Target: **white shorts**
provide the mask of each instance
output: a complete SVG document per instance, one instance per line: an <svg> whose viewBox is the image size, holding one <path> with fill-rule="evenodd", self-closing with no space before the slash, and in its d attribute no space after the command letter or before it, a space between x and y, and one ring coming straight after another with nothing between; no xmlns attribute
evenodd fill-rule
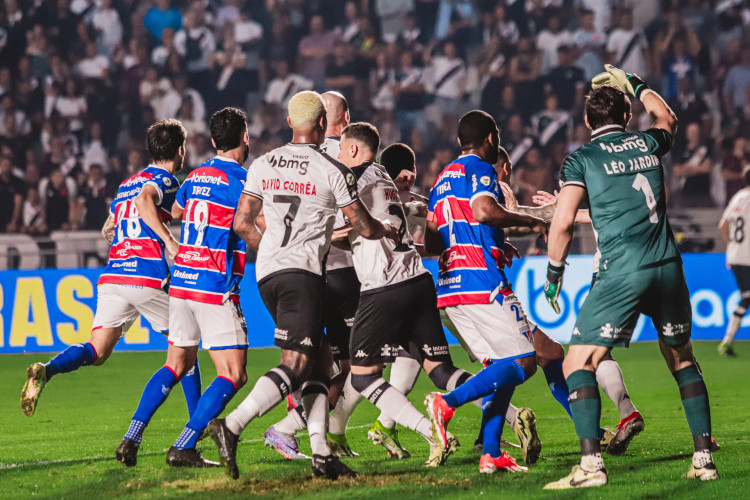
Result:
<svg viewBox="0 0 750 500"><path fill-rule="evenodd" d="M169 320L170 330L167 342L178 347L185 347L198 346L202 338L202 345L204 349L217 350L239 348L247 348L248 343L245 320L239 305L228 300L222 304L210 304L178 298L170 297Z"/></svg>
<svg viewBox="0 0 750 500"><path fill-rule="evenodd" d="M110 284L102 284L97 286L97 305L92 327L92 331L103 328L113 328L122 327L122 333L127 332L132 324L142 315L148 320L154 330L166 335L169 329L169 295L161 289L130 285Z"/></svg>
<svg viewBox="0 0 750 500"><path fill-rule="evenodd" d="M533 334L536 329L536 325L531 326L515 294L511 293L505 296L497 295L501 302L497 299L490 304L474 304L450 306L445 308L448 317L453 324L457 332L457 337L472 358L482 361L521 357L535 352Z"/></svg>

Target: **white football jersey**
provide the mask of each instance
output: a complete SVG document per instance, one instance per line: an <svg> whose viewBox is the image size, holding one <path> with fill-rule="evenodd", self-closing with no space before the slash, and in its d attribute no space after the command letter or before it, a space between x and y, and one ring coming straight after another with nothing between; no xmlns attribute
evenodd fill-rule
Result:
<svg viewBox="0 0 750 500"><path fill-rule="evenodd" d="M744 188L735 194L730 201L725 211L722 216L722 221L726 220L729 224L728 231L730 241L727 246L726 259L728 265L735 265L750 266L750 225L750 188Z"/></svg>
<svg viewBox="0 0 750 500"><path fill-rule="evenodd" d="M402 240L398 245L389 239L369 240L361 236L354 230L349 233L355 268L363 291L376 289L408 280L427 272L415 248L407 226L402 204L397 188L388 175L384 167L378 164L368 162L351 170L357 179L357 186L362 203L368 208L372 216L382 221L390 221L399 231Z"/></svg>
<svg viewBox="0 0 750 500"><path fill-rule="evenodd" d="M329 271L340 269L353 267L354 265L351 252L332 246L331 245L326 262L326 270ZM332 136L328 136L320 146L320 150L333 158L337 158L340 150L340 137ZM338 228L344 226L346 222L345 218L339 210L334 224L334 228Z"/></svg>
<svg viewBox="0 0 750 500"><path fill-rule="evenodd" d="M253 162L248 170L247 181L243 192L262 200L267 229L260 243L256 263L256 279L260 280L273 273L292 269L306 271L321 275L323 260L329 249L336 214L339 208L347 206L358 200L356 180L351 170L343 164L322 152L314 144L287 144L260 157Z"/></svg>

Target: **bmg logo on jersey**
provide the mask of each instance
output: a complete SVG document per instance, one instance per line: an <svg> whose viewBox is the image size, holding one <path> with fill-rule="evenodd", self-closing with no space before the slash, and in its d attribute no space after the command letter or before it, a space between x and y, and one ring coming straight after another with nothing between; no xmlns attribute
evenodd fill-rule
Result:
<svg viewBox="0 0 750 500"><path fill-rule="evenodd" d="M307 156L299 155L293 155L293 158L287 158L283 156L278 156L274 155L269 158L268 161L271 167L278 168L297 169L301 175L306 175L309 167L309 161Z"/></svg>

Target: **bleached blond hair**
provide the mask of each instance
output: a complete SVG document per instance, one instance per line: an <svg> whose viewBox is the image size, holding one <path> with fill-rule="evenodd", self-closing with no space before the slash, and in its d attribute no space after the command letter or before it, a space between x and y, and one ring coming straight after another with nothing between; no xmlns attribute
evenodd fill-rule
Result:
<svg viewBox="0 0 750 500"><path fill-rule="evenodd" d="M313 91L303 91L294 95L290 100L288 106L288 114L292 127L301 127L312 124L325 115L326 111L325 105L321 95Z"/></svg>

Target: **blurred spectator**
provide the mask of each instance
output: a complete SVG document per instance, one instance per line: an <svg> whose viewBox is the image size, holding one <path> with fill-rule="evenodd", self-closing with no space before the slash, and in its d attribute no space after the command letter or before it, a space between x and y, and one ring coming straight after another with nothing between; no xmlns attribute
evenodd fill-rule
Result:
<svg viewBox="0 0 750 500"><path fill-rule="evenodd" d="M338 91L351 98L355 91L355 87L357 82L357 77L360 72L357 62L353 59L350 53L349 45L342 42L337 42L334 47L333 54L333 58L326 68L326 85L328 89Z"/></svg>
<svg viewBox="0 0 750 500"><path fill-rule="evenodd" d="M546 74L554 67L558 65L558 47L571 43L571 33L562 27L560 16L553 12L547 19L547 27L539 33L536 44L542 55L541 72Z"/></svg>
<svg viewBox="0 0 750 500"><path fill-rule="evenodd" d="M695 92L694 87L693 80L689 78L682 78L679 84L679 91L677 97L667 102L675 113L681 124L695 123L701 123L704 132L708 132L711 128L710 124L711 118L708 106L701 96ZM675 139L675 146L680 147L684 144L685 130L685 126L679 126L677 132Z"/></svg>
<svg viewBox="0 0 750 500"><path fill-rule="evenodd" d="M76 80L71 79L66 82L64 95L60 96L55 99L53 111L63 118L68 120L70 132L76 135L77 138L82 138L82 133L87 109L87 105L86 101L81 94Z"/></svg>
<svg viewBox="0 0 750 500"><path fill-rule="evenodd" d="M314 82L315 88L321 90L325 88L326 72L327 61L334 48L335 34L329 31L325 31L323 16L315 15L310 19L309 28L309 34L303 38L299 43L299 55L301 68L301 74Z"/></svg>
<svg viewBox="0 0 750 500"><path fill-rule="evenodd" d="M581 10L579 20L580 22L579 29L573 33L571 41L579 51L578 58L575 65L582 69L584 78L589 81L599 73L603 71L603 57L607 39L605 32L596 28L594 20L594 12L591 10Z"/></svg>
<svg viewBox="0 0 750 500"><path fill-rule="evenodd" d="M724 149L721 162L721 168L722 176L725 182L725 187L726 199L730 199L735 194L746 186L743 175L743 170L750 162L750 155L748 149L747 139L743 137L737 137L735 140L727 139L723 142Z"/></svg>
<svg viewBox="0 0 750 500"><path fill-rule="evenodd" d="M532 130L542 147L559 142L566 143L567 137L572 125L569 113L558 108L558 98L554 95L550 95L545 100L545 108L532 118Z"/></svg>
<svg viewBox="0 0 750 500"><path fill-rule="evenodd" d="M0 232L5 232L12 233L21 230L22 224L22 208L26 187L22 179L16 176L14 172L11 159L6 157L0 157Z"/></svg>
<svg viewBox="0 0 750 500"><path fill-rule="evenodd" d="M379 18L381 30L381 36L385 39L395 40L398 35L402 32L406 26L406 17L414 8L414 0L374 0L374 5L376 14Z"/></svg>
<svg viewBox="0 0 750 500"><path fill-rule="evenodd" d="M143 25L156 40L161 39L162 33L165 28L170 28L175 31L179 30L182 26L182 16L178 10L174 8L170 8L170 0L157 0L155 6L150 9L146 14L143 21Z"/></svg>
<svg viewBox="0 0 750 500"><path fill-rule="evenodd" d="M54 168L49 175L40 181L39 188L44 209L45 224L50 231L61 230L78 230L77 216L78 210L76 199L77 190L75 181L70 177L66 176L59 168Z"/></svg>
<svg viewBox="0 0 750 500"><path fill-rule="evenodd" d="M609 38L607 45L607 50L609 54L608 60L610 64L629 72L638 74L645 78L649 74L647 57L648 43L646 38L642 31L633 27L633 18L632 11L628 10L623 10L620 14L618 27L611 32Z"/></svg>
<svg viewBox="0 0 750 500"><path fill-rule="evenodd" d="M729 69L723 87L724 104L726 113L730 116L734 116L738 109L744 108L747 103L746 90L750 84L750 46L746 46L742 48L740 55L740 61Z"/></svg>
<svg viewBox="0 0 750 500"><path fill-rule="evenodd" d="M451 42L444 42L440 55L432 56L429 50L425 53L425 62L428 66L431 77L429 88L434 97L434 104L440 110L442 121L439 125L442 129L444 136L449 137L454 131L458 120L463 114L466 108L462 101L466 90L467 69L463 60L457 56L455 45Z"/></svg>
<svg viewBox="0 0 750 500"><path fill-rule="evenodd" d="M564 110L582 109L584 101L584 90L589 87L589 82L585 77L582 69L574 65L573 53L571 47L563 45L558 47L557 54L558 65L551 70L546 78L547 86L547 92L555 95L558 101L559 107Z"/></svg>
<svg viewBox="0 0 750 500"><path fill-rule="evenodd" d="M393 90L395 79L395 70L389 65L386 53L380 51L375 60L375 65L370 71L369 85L371 98L370 103L373 108L378 112L386 110L392 112L395 107L395 97Z"/></svg>
<svg viewBox="0 0 750 500"><path fill-rule="evenodd" d="M95 42L90 42L86 44L85 50L86 54L85 58L80 61L77 66L77 71L83 78L106 79L108 75L109 61L105 56L98 54L97 47Z"/></svg>
<svg viewBox="0 0 750 500"><path fill-rule="evenodd" d="M269 83L264 98L264 102L278 105L284 108L286 108L291 97L303 90L308 90L312 89L314 85L313 81L297 74L289 74L289 62L283 59L276 62L275 69L275 76Z"/></svg>
<svg viewBox="0 0 750 500"><path fill-rule="evenodd" d="M174 42L175 33L172 28L166 28L162 31L161 44L154 47L151 53L151 61L154 65L161 66L165 66L170 55L177 52Z"/></svg>
<svg viewBox="0 0 750 500"><path fill-rule="evenodd" d="M190 9L185 15L183 28L176 32L174 39L175 48L177 52L185 61L187 70L190 80L190 85L196 88L206 89L208 86L205 80L211 65L211 58L216 48L216 40L212 31L205 24L205 10Z"/></svg>
<svg viewBox="0 0 750 500"><path fill-rule="evenodd" d="M106 193L107 182L103 174L102 166L99 164L91 164L85 181L78 189L78 213L83 215L83 219L80 229L95 230L101 229L108 217L109 212Z"/></svg>
<svg viewBox="0 0 750 500"><path fill-rule="evenodd" d="M529 116L534 110L534 104L540 93L539 84L539 80L541 73L541 54L535 49L533 40L529 38L521 38L519 41L516 55L510 60L509 79L515 86L515 93L517 101L521 104L520 108L523 109L524 115Z"/></svg>
<svg viewBox="0 0 750 500"><path fill-rule="evenodd" d="M93 122L89 128L89 133L84 143L83 150L82 168L84 172L90 172L91 165L97 165L107 173L105 166L108 158L108 154L102 142L102 131L100 122Z"/></svg>
<svg viewBox="0 0 750 500"><path fill-rule="evenodd" d="M188 82L187 77L183 74L179 74L172 78L170 87L166 89L165 93L161 100L159 112L156 114L160 119L176 117L183 103L186 99L190 99L192 106L192 119L198 121L204 121L206 117L205 103L200 93L195 89L188 87Z"/></svg>
<svg viewBox="0 0 750 500"><path fill-rule="evenodd" d="M23 205L22 215L23 225L23 232L32 235L41 235L47 232L47 228L44 219L43 205L37 187L29 187Z"/></svg>
<svg viewBox="0 0 750 500"><path fill-rule="evenodd" d="M402 137L409 137L413 128L417 128L426 134L427 132L426 117L424 109L429 100L425 87L423 69L414 66L412 53L404 51L399 58L399 65L394 77L395 81L393 92L396 97L396 112L395 117Z"/></svg>
<svg viewBox="0 0 750 500"><path fill-rule="evenodd" d="M112 5L112 0L100 0L99 6L95 8L91 18L91 22L98 35L98 42L107 53L111 54L115 46L122 42L123 30L118 11Z"/></svg>
<svg viewBox="0 0 750 500"><path fill-rule="evenodd" d="M518 191L517 196L520 205L533 205L532 196L539 190L551 192L556 188L553 172L556 170L552 163L551 157L547 154L543 154L541 150L537 147L531 147L525 155L517 168L514 168L515 183Z"/></svg>
<svg viewBox="0 0 750 500"><path fill-rule="evenodd" d="M714 205L711 197L711 173L713 166L713 162L711 158L711 142L703 140L701 133L701 126L697 123L691 123L686 125L686 142L684 148L675 154L675 164L673 168L674 176L681 185L680 198L683 206L698 207L709 207Z"/></svg>

